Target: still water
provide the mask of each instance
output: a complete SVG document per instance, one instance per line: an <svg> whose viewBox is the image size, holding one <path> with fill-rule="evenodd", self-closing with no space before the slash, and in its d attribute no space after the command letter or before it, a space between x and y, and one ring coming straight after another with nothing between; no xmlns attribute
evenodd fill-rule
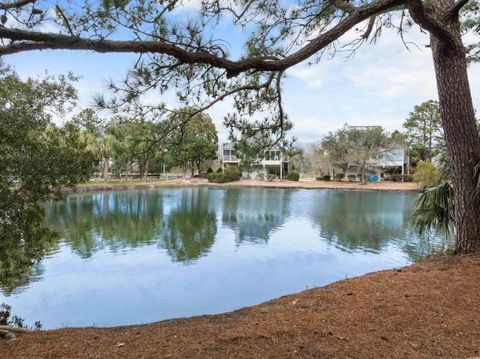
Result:
<svg viewBox="0 0 480 359"><path fill-rule="evenodd" d="M409 217L416 194L326 190L178 188L100 192L70 195L63 201L49 203L46 207L46 222L59 236L42 243L42 255L25 262L29 264L16 270L16 275L0 279L0 302L6 302L29 324L39 320L45 329L64 326L111 326L155 321L171 318L223 312L258 303L283 295L373 271L406 265L442 248L445 243L441 236L418 237L410 227Z"/></svg>

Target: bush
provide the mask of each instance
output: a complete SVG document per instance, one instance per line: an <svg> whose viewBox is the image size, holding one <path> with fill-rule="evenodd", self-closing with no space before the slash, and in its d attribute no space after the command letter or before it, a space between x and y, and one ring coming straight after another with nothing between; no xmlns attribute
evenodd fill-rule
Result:
<svg viewBox="0 0 480 359"><path fill-rule="evenodd" d="M271 182L275 179L275 175L270 173L268 174L267 175L267 181Z"/></svg>
<svg viewBox="0 0 480 359"><path fill-rule="evenodd" d="M216 172L217 173L223 173L222 167L219 167Z"/></svg>
<svg viewBox="0 0 480 359"><path fill-rule="evenodd" d="M265 178L265 174L263 172L259 172L258 174L257 172L256 179L260 180L264 180Z"/></svg>
<svg viewBox="0 0 480 359"><path fill-rule="evenodd" d="M225 168L224 172L227 176L232 178L236 178L236 180L240 179L240 178L242 174L236 166L229 166Z"/></svg>
<svg viewBox="0 0 480 359"><path fill-rule="evenodd" d="M347 177L349 182L350 181L355 181L357 180L357 176L355 175L349 175Z"/></svg>
<svg viewBox="0 0 480 359"><path fill-rule="evenodd" d="M300 174L298 172L294 171L290 171L287 176L287 179L291 181L299 181L300 177Z"/></svg>
<svg viewBox="0 0 480 359"><path fill-rule="evenodd" d="M402 175L400 174L393 174L391 177L392 181L397 182L401 182L402 180Z"/></svg>
<svg viewBox="0 0 480 359"><path fill-rule="evenodd" d="M413 175L413 180L418 183L422 184L425 187L433 187L439 183L438 179L438 175L435 166L430 162L423 161L419 161L417 164L415 173Z"/></svg>
<svg viewBox="0 0 480 359"><path fill-rule="evenodd" d="M403 175L403 181L406 182L413 182L413 176L411 175Z"/></svg>
<svg viewBox="0 0 480 359"><path fill-rule="evenodd" d="M212 173L213 173L213 170L210 166L207 170L207 174Z"/></svg>
<svg viewBox="0 0 480 359"><path fill-rule="evenodd" d="M342 180L345 176L345 174L343 173L338 173L335 175L335 179L338 180Z"/></svg>
<svg viewBox="0 0 480 359"><path fill-rule="evenodd" d="M323 176L315 178L319 181L329 181L331 180L331 176L329 175L325 175Z"/></svg>
<svg viewBox="0 0 480 359"><path fill-rule="evenodd" d="M208 181L214 183L222 183L240 180L241 174L236 167L227 167L223 173L222 172L218 173L209 173L208 176Z"/></svg>

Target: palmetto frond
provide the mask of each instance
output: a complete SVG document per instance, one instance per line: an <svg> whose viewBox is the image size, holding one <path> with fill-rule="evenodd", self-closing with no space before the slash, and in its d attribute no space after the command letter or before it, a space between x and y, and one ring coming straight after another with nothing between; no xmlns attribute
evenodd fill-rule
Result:
<svg viewBox="0 0 480 359"><path fill-rule="evenodd" d="M454 219L453 215L454 209L454 200L453 187L448 181L442 184L428 189L419 195L414 207L414 211L412 217L414 227L419 233L423 233L429 230L444 230L448 233L452 233L454 226Z"/></svg>

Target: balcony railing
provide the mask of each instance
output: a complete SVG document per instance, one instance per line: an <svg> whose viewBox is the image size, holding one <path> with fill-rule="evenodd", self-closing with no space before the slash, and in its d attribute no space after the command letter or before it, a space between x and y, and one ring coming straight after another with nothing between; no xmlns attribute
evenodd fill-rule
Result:
<svg viewBox="0 0 480 359"><path fill-rule="evenodd" d="M223 155L223 160L227 162L233 162L238 161L238 159L236 155Z"/></svg>

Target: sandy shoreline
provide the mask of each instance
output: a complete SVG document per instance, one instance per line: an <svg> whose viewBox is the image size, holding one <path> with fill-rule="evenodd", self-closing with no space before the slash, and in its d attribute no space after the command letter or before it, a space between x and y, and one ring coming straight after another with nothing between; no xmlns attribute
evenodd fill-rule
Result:
<svg viewBox="0 0 480 359"><path fill-rule="evenodd" d="M223 188L248 187L276 188L299 189L338 189L351 190L374 191L419 191L423 188L418 184L410 182L371 182L364 185L358 182L328 181L275 181L271 182L256 180L243 180L221 184L210 183L205 179L199 179L181 179L157 181L141 181L102 183L91 182L86 184L79 185L73 189L67 190L67 192L74 192L106 190L118 189L151 188L186 187L194 186L215 187Z"/></svg>

